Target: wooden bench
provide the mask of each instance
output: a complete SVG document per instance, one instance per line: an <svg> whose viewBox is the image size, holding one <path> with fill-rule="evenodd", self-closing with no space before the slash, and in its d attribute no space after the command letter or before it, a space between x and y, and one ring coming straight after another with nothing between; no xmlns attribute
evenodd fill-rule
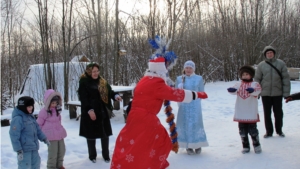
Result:
<svg viewBox="0 0 300 169"><path fill-rule="evenodd" d="M77 109L78 105L79 107L81 106L81 102L79 101L70 101L66 103L67 107L68 111L69 109L69 115L70 119L76 118L78 117L77 113Z"/></svg>
<svg viewBox="0 0 300 169"><path fill-rule="evenodd" d="M6 115L1 115L1 127L8 126L10 126L11 116L13 115L9 114L4 114ZM35 111L33 114L33 115L37 120L38 116L38 113L40 112Z"/></svg>
<svg viewBox="0 0 300 169"><path fill-rule="evenodd" d="M123 100L123 107L127 106L130 101L130 100L132 97L132 91L134 88L134 86L112 86L112 88L115 92L119 93ZM70 101L65 104L67 109L69 109L69 113L70 119L76 118L78 120L77 107L79 107L81 106L81 102L79 101ZM118 101L114 101L113 104L114 110L120 110L120 102Z"/></svg>

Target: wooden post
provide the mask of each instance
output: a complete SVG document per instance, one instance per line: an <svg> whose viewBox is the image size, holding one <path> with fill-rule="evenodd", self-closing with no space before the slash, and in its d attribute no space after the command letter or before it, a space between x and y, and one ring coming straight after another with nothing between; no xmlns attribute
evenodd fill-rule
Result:
<svg viewBox="0 0 300 169"><path fill-rule="evenodd" d="M123 94L123 99L122 97L123 101L123 107L127 106L129 104L131 96L131 92L129 91L125 91Z"/></svg>
<svg viewBox="0 0 300 169"><path fill-rule="evenodd" d="M4 119L2 120L1 121L1 127L6 126L10 126L10 120L8 119Z"/></svg>
<svg viewBox="0 0 300 169"><path fill-rule="evenodd" d="M77 111L76 105L70 105L69 103L68 107L69 105L69 113L70 119L77 118L77 114L76 109Z"/></svg>
<svg viewBox="0 0 300 169"><path fill-rule="evenodd" d="M113 106L115 111L116 110L120 110L120 105L119 101L114 101Z"/></svg>

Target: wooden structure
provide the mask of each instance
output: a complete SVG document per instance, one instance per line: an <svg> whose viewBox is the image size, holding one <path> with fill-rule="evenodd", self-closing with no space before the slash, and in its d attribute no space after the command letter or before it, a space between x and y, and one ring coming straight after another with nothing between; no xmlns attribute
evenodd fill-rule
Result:
<svg viewBox="0 0 300 169"><path fill-rule="evenodd" d="M123 107L127 106L130 101L130 100L132 97L132 92L134 88L134 86L112 86L112 88L114 91L119 93L123 100ZM67 106L69 110L69 115L70 119L77 118L78 121L77 107L79 107L81 106L81 102L79 101L69 101L67 104ZM120 102L116 101L115 100L113 104L114 110L120 110Z"/></svg>

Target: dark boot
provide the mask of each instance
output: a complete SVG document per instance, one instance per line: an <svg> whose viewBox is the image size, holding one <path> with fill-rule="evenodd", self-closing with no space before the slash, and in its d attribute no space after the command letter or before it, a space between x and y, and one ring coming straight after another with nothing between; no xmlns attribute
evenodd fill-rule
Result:
<svg viewBox="0 0 300 169"><path fill-rule="evenodd" d="M249 152L250 150L250 146L248 136L248 124L243 123L239 123L239 133L241 137L243 148L242 153L244 154Z"/></svg>
<svg viewBox="0 0 300 169"><path fill-rule="evenodd" d="M260 141L259 140L259 134L256 123L252 123L254 124L249 124L249 133L251 136L254 149L254 152L257 154L261 153L262 150L261 149Z"/></svg>

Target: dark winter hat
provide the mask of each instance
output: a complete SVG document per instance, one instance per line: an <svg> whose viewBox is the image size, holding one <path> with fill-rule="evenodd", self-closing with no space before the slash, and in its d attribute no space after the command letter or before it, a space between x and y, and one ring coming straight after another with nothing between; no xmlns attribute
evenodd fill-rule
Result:
<svg viewBox="0 0 300 169"><path fill-rule="evenodd" d="M253 78L255 74L255 70L252 66L246 65L244 66L242 66L239 70L239 75L240 79L242 79L242 75L245 71L246 72L252 77L250 78Z"/></svg>
<svg viewBox="0 0 300 169"><path fill-rule="evenodd" d="M92 70L94 67L98 67L96 68L100 69L100 67L97 63L93 62L89 64L86 66L86 68L85 72L90 76L92 75Z"/></svg>
<svg viewBox="0 0 300 169"><path fill-rule="evenodd" d="M31 114L31 113L27 111L27 107L29 106L33 106L33 108L32 112L34 112L34 99L28 96L25 96L21 97L18 99L17 108L27 114Z"/></svg>
<svg viewBox="0 0 300 169"><path fill-rule="evenodd" d="M263 54L265 58L266 56L266 52L271 51L273 51L275 56L276 52L276 51L274 47L270 46L266 46L263 51Z"/></svg>

